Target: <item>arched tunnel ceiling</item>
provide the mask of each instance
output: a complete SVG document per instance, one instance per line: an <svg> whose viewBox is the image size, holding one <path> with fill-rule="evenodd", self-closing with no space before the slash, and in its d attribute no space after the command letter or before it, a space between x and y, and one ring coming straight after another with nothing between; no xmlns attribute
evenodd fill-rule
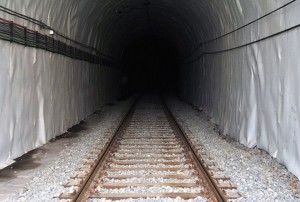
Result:
<svg viewBox="0 0 300 202"><path fill-rule="evenodd" d="M145 1L121 1L117 3L109 2L106 6L98 1L98 4L92 5L86 5L89 9L93 8L92 13L96 13L93 15L94 20L92 20L97 26L99 33L95 33L95 38L98 34L103 40L98 40L98 47L104 49L107 47L111 47L108 52L114 55L118 55L120 52L117 47L123 47L135 38L137 38L143 35L148 34L157 35L161 37L169 38L174 42L176 41L177 46L182 48L186 44L192 43L192 39L196 37L195 33L201 33L201 31L192 28L192 24L197 22L197 18L193 12L189 12L188 9L187 4L182 2L172 3L169 1L149 1L149 4L145 5ZM103 10L104 8L106 15L99 11ZM201 29L201 27L196 27L197 29ZM92 23L90 26L94 26Z"/></svg>
<svg viewBox="0 0 300 202"><path fill-rule="evenodd" d="M171 39L177 47L181 54L185 55L199 43L209 39L217 37L261 16L266 13L280 6L287 1L283 0L272 1L270 0L249 1L245 0L218 0L208 1L204 0L200 1L189 0L183 1L175 1L167 0L161 1L153 0L149 0L149 4L145 4L146 1L137 0L119 1L114 2L105 0L99 0L92 3L80 2L79 5L83 13L89 13L87 20L88 23L84 22L87 27L91 27L94 32L92 38L97 38L97 46L102 50L112 55L119 56L121 52L122 47L138 36L145 34L152 34ZM83 32L80 38L86 38L87 33Z"/></svg>
<svg viewBox="0 0 300 202"><path fill-rule="evenodd" d="M176 1L168 0L121 0L117 1L103 0L87 0L83 1L79 0L66 1L56 0L48 1L26 0L21 1L14 0L12 1L0 0L0 4L11 9L31 17L41 20L58 31L62 32L71 38L96 47L106 54L119 58L123 47L135 38L144 34L152 34L171 39L182 55L186 55L199 43L218 36L245 24L280 6L289 1L283 0L259 0L255 1L241 0L201 0L197 1L193 0L180 0Z"/></svg>

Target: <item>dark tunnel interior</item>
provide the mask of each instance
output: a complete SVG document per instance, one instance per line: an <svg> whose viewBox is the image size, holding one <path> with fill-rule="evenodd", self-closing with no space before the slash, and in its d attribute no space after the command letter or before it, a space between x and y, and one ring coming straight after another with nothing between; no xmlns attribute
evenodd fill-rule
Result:
<svg viewBox="0 0 300 202"><path fill-rule="evenodd" d="M122 91L122 95L131 94L137 92L162 91L167 90L177 91L178 58L178 53L175 47L168 39L159 37L154 35L146 35L135 39L126 47L124 49L122 57L122 75L121 79Z"/></svg>

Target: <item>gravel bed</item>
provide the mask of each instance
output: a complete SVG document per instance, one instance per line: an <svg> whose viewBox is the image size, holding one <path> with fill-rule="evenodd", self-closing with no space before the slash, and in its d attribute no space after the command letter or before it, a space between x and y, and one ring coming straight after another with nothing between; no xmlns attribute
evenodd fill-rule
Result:
<svg viewBox="0 0 300 202"><path fill-rule="evenodd" d="M70 145L65 147L57 156L57 158L46 168L38 172L21 192L13 194L9 197L8 197L6 201L28 201L32 202L49 201L59 201L58 196L65 191L72 191L75 187L65 188L61 185L70 181L70 177L78 173L78 169L82 166L81 161L89 156L95 156L90 154L91 148L99 148L99 145L104 145L108 139L106 136L117 127L117 123L119 123L133 100L131 99L112 106L107 106L101 109L101 113L94 114L86 119L88 126L88 131L82 131L80 136L77 141ZM54 142L47 144L56 144Z"/></svg>
<svg viewBox="0 0 300 202"><path fill-rule="evenodd" d="M133 154L121 153L117 152L119 153L114 153L115 158L116 157L120 157L124 158L123 157L129 158L146 157L153 157L157 158L174 157L179 157L177 158L181 157L181 158L185 156L182 154L161 154L155 153L149 154L151 153L147 154L139 153Z"/></svg>
<svg viewBox="0 0 300 202"><path fill-rule="evenodd" d="M124 139L122 141L126 142L127 141L139 141L137 142L143 141L152 142L169 141L174 141L175 135L173 136L165 136L153 137L150 135L138 135L136 136L133 134L128 135L129 137L128 139L127 136L124 136Z"/></svg>
<svg viewBox="0 0 300 202"><path fill-rule="evenodd" d="M141 164L127 165L123 165L115 164L111 163L110 166L112 168L143 168L147 169L156 168L178 168L185 169L189 168L189 165L187 164L169 165L161 164L150 165L152 164Z"/></svg>
<svg viewBox="0 0 300 202"><path fill-rule="evenodd" d="M134 158L122 160L114 159L112 159L112 162L116 162L114 161L121 162L159 162L163 163L174 162L184 162L182 163L186 162L186 159L184 158L177 157L179 158L172 159L168 160L170 159L161 159L157 158L151 159L144 158L146 159L136 159Z"/></svg>
<svg viewBox="0 0 300 202"><path fill-rule="evenodd" d="M156 149L157 153L158 151L161 152L168 152L170 153L175 152L179 152L183 151L183 148L178 148L176 149ZM131 151L136 151L137 154L144 154L139 151L141 150L134 150L122 149L117 150L121 153L121 152L123 153L127 153ZM145 152L150 152L154 150L152 150L142 150Z"/></svg>
<svg viewBox="0 0 300 202"><path fill-rule="evenodd" d="M127 175L151 175L149 174L158 175L190 175L194 174L194 170L189 170L171 171L165 171L147 170L133 170L135 171L129 170L125 170L123 171L107 172L108 176L111 175L124 175L124 172Z"/></svg>
<svg viewBox="0 0 300 202"><path fill-rule="evenodd" d="M99 186L96 189L96 191L103 193L145 193L199 193L204 189L201 187L184 188L178 187L163 186L161 187L130 187L115 189L106 189Z"/></svg>
<svg viewBox="0 0 300 202"><path fill-rule="evenodd" d="M136 140L123 140L119 142L122 144L138 144L145 145L146 143L149 144L158 144L162 143L167 144L178 144L178 142L172 141L156 140L149 142L151 141L144 142L146 141Z"/></svg>
<svg viewBox="0 0 300 202"><path fill-rule="evenodd" d="M138 134L134 134L134 136L138 136L136 137L143 136L159 137L174 137L174 135L173 131L168 132L164 131L160 131L159 136L156 132L152 131L154 132L139 131L127 130L128 133L134 133L138 132Z"/></svg>
<svg viewBox="0 0 300 202"><path fill-rule="evenodd" d="M133 149L137 148L148 149L146 148L150 149L154 149L155 147L155 150L160 148L167 149L165 148L171 149L175 149L179 148L180 150L181 146L179 145L168 146L166 145L162 146L158 145L119 145L119 148L124 149L129 148L133 148Z"/></svg>
<svg viewBox="0 0 300 202"><path fill-rule="evenodd" d="M175 115L177 120L181 126L187 128L195 135L198 142L203 144L206 152L209 156L213 158L218 167L226 170L222 173L232 178L232 182L236 184L239 192L243 195L243 198L238 199L237 201L300 201L300 192L299 190L300 184L297 178L287 171L287 169L264 151L257 148L248 148L242 145L231 138L219 135L216 129L216 125L212 123L204 112L200 111L189 105L180 101L176 98L172 97L168 97L167 102L171 110Z"/></svg>
<svg viewBox="0 0 300 202"><path fill-rule="evenodd" d="M192 177L185 179L175 179L169 178L171 179L165 178L148 178L138 177L140 178L134 177L123 179L114 179L103 177L105 178L103 178L105 182L118 183L127 183L131 182L138 183L145 183L149 182L154 183L196 183L197 179L198 180L200 179L196 177Z"/></svg>
<svg viewBox="0 0 300 202"><path fill-rule="evenodd" d="M134 199L120 200L117 202L205 202L208 200L200 197L194 198L196 199L185 200L178 197L174 199L170 198L163 198L158 197L154 198L138 199ZM111 202L111 200L101 199L93 199L92 202Z"/></svg>
<svg viewBox="0 0 300 202"><path fill-rule="evenodd" d="M147 105L147 110L135 111L132 121L136 123L131 125L136 128L129 128L123 137L128 139L118 140L120 144L117 151L109 161L108 170L101 178L94 191L101 193L108 193L113 195L136 193L154 193L155 195L161 192L163 196L167 193L186 193L196 193L197 196L205 189L199 185L199 187L185 187L188 182L194 185L199 181L199 177L194 175L195 169L189 169L190 165L186 163L187 159L182 153L172 154L167 154L151 153L155 149L167 151L169 152L168 148L174 151L182 151L182 146L178 142L176 136L174 134L165 136L169 138L165 140L158 138L160 137L154 138L151 134L143 135L139 133L142 131L149 130L153 130L154 134L160 134L161 131L172 132L167 120L161 121L148 121L149 118L154 120L157 118L157 114L162 114L162 118L166 118L164 116L163 110L159 107L157 111L151 109L159 106L159 102L151 102ZM185 174L186 178L171 178L165 177L166 173L175 175L179 173ZM141 152L137 153L132 153L132 150L137 151L140 149L145 149L151 152L150 154ZM173 172L167 171L165 172L155 171L155 169L161 170L163 169L170 170L175 169L181 172ZM161 186L161 183L170 183L170 185L175 182L174 186ZM143 110L145 106L145 102L141 105L137 105L137 109L142 106ZM127 150L132 149L129 154L123 152ZM110 186L100 185L104 182L109 184ZM141 124L139 120L148 120ZM163 176L152 176L156 173ZM123 175L122 179L115 175ZM154 199L158 201L163 201L159 198ZM120 184L120 188L113 188ZM165 199L169 201L174 201L174 199ZM126 202L131 200L122 200ZM175 185L183 185L178 187ZM139 139L135 137L142 137ZM163 143L166 145L159 145ZM120 157L115 159L114 157ZM137 201L141 201L139 198ZM152 138L151 140L147 138Z"/></svg>

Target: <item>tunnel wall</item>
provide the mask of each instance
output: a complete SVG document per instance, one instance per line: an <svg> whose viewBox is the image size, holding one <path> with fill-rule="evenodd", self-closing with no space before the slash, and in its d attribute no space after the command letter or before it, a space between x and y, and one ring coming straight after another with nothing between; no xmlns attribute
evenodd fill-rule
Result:
<svg viewBox="0 0 300 202"><path fill-rule="evenodd" d="M188 61L180 67L180 92L182 98L207 112L214 123L218 124L222 134L228 135L249 147L258 147L267 151L281 163L285 165L291 172L300 178L300 95L299 91L300 81L300 60L299 27L267 39L239 48L221 52L216 51L229 49L258 40L292 27L300 23L300 3L296 2L238 31L204 45L193 57L198 59ZM229 9L239 8L235 4ZM242 6L241 10L247 10L247 6ZM263 11L261 15L267 12L262 9L255 9ZM240 13L237 9L234 13ZM220 19L220 15L215 18ZM203 53L199 58L196 57Z"/></svg>
<svg viewBox="0 0 300 202"><path fill-rule="evenodd" d="M0 40L0 140L0 169L12 163L14 159L33 149L43 145L56 136L64 133L67 129L76 124L108 102L116 98L119 94L118 89L118 85L120 70L115 68L93 64L42 50ZM6 7L22 13L51 25L58 31L90 45L96 44L97 39L91 37L87 37L79 32L80 28L80 23L84 23L84 19L79 23L77 5L69 1L13 1L15 0L4 1L0 0L0 4ZM40 32L40 33L47 34L49 30L45 30L36 25L17 17L0 12L0 17L14 22ZM57 39L67 43L71 43L61 38Z"/></svg>
<svg viewBox="0 0 300 202"><path fill-rule="evenodd" d="M10 160L18 157L25 153L46 143L51 139L64 132L73 125L76 124L105 104L118 96L117 84L118 78L118 70L108 67L97 65L93 65L82 61L71 59L61 55L51 53L41 50L25 47L7 42L0 41L0 106L1 110L0 119L0 167L3 167L10 163Z"/></svg>

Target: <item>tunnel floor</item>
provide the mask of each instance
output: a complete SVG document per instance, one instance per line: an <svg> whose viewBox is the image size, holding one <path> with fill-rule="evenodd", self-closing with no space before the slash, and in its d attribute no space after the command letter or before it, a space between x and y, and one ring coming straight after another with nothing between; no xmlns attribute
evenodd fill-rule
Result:
<svg viewBox="0 0 300 202"><path fill-rule="evenodd" d="M5 169L0 171L0 201L57 201L60 194L67 190L63 186L76 172L80 166L80 162L88 155L92 148L105 144L108 134L115 130L122 117L135 98L130 99L110 104L89 117L83 122L56 139L42 147L29 153L18 159L16 163ZM217 126L211 122L208 116L203 112L181 101L177 98L171 95L166 97L167 104L176 118L181 127L195 136L194 142L201 143L205 149L207 154L227 176L229 176L243 197L237 201L299 201L300 193L300 185L298 180L279 163L264 151L256 148L250 149L225 136L219 135ZM169 198L164 201L174 201ZM162 201L157 198L156 201Z"/></svg>

